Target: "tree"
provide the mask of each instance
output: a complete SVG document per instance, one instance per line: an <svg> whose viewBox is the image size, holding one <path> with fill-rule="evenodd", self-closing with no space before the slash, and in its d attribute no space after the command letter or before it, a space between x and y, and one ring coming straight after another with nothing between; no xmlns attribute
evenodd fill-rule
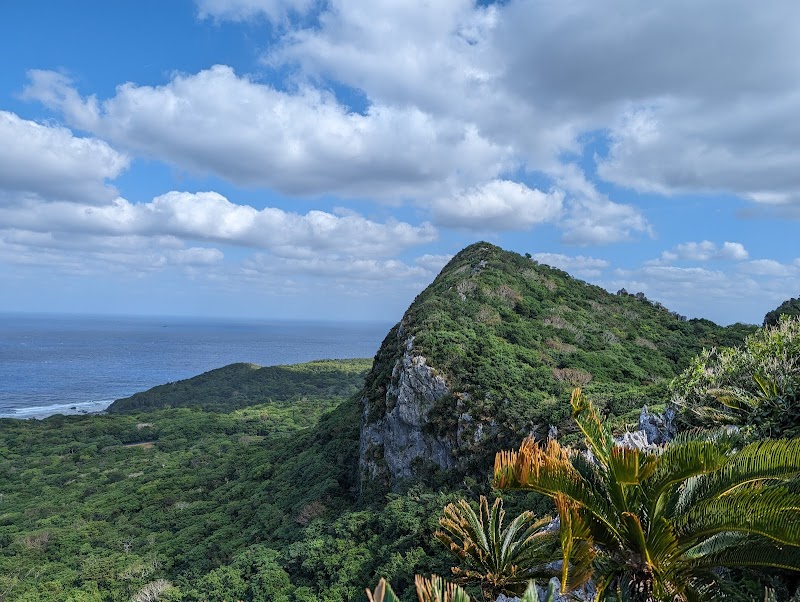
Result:
<svg viewBox="0 0 800 602"><path fill-rule="evenodd" d="M552 521L551 517L536 518L532 512L526 511L517 516L507 527L503 529L504 512L502 498L496 498L490 510L486 496L480 496L478 514L465 499L447 505L439 522L441 529L433 535L466 565L451 568L459 583L478 583L486 599L494 599L501 593L522 593L531 577L554 573L546 569L546 565L556 559L557 530L547 530L546 526Z"/></svg>
<svg viewBox="0 0 800 602"><path fill-rule="evenodd" d="M132 602L158 602L168 590L172 589L172 584L166 580L160 579L146 584L131 598Z"/></svg>
<svg viewBox="0 0 800 602"><path fill-rule="evenodd" d="M780 317L784 315L789 316L796 317L800 316L800 298L790 298L782 303L780 306L766 314L763 322L763 326L773 326L779 323Z"/></svg>
<svg viewBox="0 0 800 602"><path fill-rule="evenodd" d="M496 457L494 481L498 488L538 491L554 499L559 516L562 553L562 591L569 591L595 578L598 600L608 594L639 602L706 600L722 578L716 567L776 567L800 571L800 492L789 482L800 474L800 439L759 441L737 449L723 433L683 435L658 452L616 446L609 429L578 388L572 394L572 415L586 439L588 452L581 453L550 440L544 447L527 438L518 451L501 452Z"/></svg>

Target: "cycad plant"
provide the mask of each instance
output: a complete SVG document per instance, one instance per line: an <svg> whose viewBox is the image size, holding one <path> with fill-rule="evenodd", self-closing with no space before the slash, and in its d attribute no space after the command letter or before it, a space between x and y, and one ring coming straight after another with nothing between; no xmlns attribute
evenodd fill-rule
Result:
<svg viewBox="0 0 800 602"><path fill-rule="evenodd" d="M415 580L416 591L419 602L470 602L470 596L459 586L448 582L434 574L428 579L417 574ZM554 602L557 597L557 579L551 579L548 588L542 597L538 596L538 591L533 581L529 582L520 602ZM373 592L367 588L366 592L369 602L400 602L398 598L386 580L382 578Z"/></svg>
<svg viewBox="0 0 800 602"><path fill-rule="evenodd" d="M747 389L738 387L711 388L706 391L707 396L717 403L689 408L701 419L717 425L732 425L743 428L747 434L761 438L800 435L800 383L779 384L776 380L766 375L753 374L753 386Z"/></svg>
<svg viewBox="0 0 800 602"><path fill-rule="evenodd" d="M552 575L553 571L545 567L557 558L558 531L545 528L552 520L550 516L537 519L533 512L526 511L520 514L504 528L503 523L505 515L502 498L496 498L490 509L486 496L481 496L477 513L465 499L447 505L439 522L441 529L434 534L463 564L451 569L458 583L474 583L480 586L485 598L493 600L501 593L521 593L532 576Z"/></svg>
<svg viewBox="0 0 800 602"><path fill-rule="evenodd" d="M800 487L791 482L800 474L800 439L760 441L737 449L722 433L713 436L697 434L683 435L658 452L616 446L610 431L578 388L572 393L572 415L586 438L588 451L580 453L550 440L545 447L527 439L518 452L501 452L496 458L494 479L496 487L537 491L553 498L560 518L560 534L563 560L561 581L563 591L570 591L594 577L598 600L608 597L638 601L688 601L712 599L711 589L721 577L717 567L776 567L800 571Z"/></svg>
<svg viewBox="0 0 800 602"><path fill-rule="evenodd" d="M742 348L707 349L694 359L691 364L671 385L674 401L686 411L683 418L691 424L696 423L740 426L755 437L783 437L800 435L800 318L784 316L774 325L760 329L747 338Z"/></svg>
<svg viewBox="0 0 800 602"><path fill-rule="evenodd" d="M426 578L420 575L415 575L415 582L416 591L419 602L470 602L470 597L462 588L455 584L449 583L437 575ZM374 592L368 589L366 591L369 602L400 602L390 585L385 579L381 578Z"/></svg>

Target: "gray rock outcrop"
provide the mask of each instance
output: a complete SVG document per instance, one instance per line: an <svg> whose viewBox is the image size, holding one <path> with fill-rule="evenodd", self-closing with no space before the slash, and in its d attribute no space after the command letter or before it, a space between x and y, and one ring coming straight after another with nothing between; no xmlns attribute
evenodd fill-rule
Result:
<svg viewBox="0 0 800 602"><path fill-rule="evenodd" d="M675 419L676 413L675 408L671 405L668 406L663 414L651 413L646 405L642 407L639 419L638 430L644 432L648 443L658 445L666 443L672 440L676 435Z"/></svg>
<svg viewBox="0 0 800 602"><path fill-rule="evenodd" d="M560 581L555 577L556 585L556 595L551 602L579 602L584 601L588 602L594 600L596 595L596 589L593 582L589 582L580 588L566 594L559 594L560 588ZM545 601L546 587L542 587L543 579L535 583L539 600ZM495 602L520 602L520 598L515 596L507 596L501 593Z"/></svg>
<svg viewBox="0 0 800 602"><path fill-rule="evenodd" d="M638 430L624 433L620 436L614 438L615 444L624 447L655 451L662 445L672 440L677 435L674 423L675 409L669 406L663 414L651 413L645 404L640 413Z"/></svg>
<svg viewBox="0 0 800 602"><path fill-rule="evenodd" d="M364 398L364 420L361 431L359 453L359 459L362 475L369 479L379 478L384 472L392 482L413 476L417 462L431 462L440 468L447 469L454 466L453 452L453 442L435 435L428 426L435 403L450 393L447 383L428 366L425 357L413 352L413 335L405 338L403 356L396 361L391 376L391 380L386 390L385 415L370 418L368 403ZM401 327L397 336L404 335Z"/></svg>
<svg viewBox="0 0 800 602"><path fill-rule="evenodd" d="M647 435L644 431L638 430L631 432L626 432L618 437L614 437L615 444L621 447L644 450L658 447L649 443Z"/></svg>

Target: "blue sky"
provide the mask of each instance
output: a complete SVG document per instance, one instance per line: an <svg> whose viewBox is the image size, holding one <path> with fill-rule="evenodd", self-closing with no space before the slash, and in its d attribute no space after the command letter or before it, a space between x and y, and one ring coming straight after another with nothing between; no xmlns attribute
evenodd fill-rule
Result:
<svg viewBox="0 0 800 602"><path fill-rule="evenodd" d="M783 300L800 294L800 73L799 4L783 0L763 6L740 0L646 4L633 0L476 3L468 1L150 0L133 2L13 0L5 4L0 33L0 244L1 311L70 312L394 321L456 251L481 239L538 259L610 290L639 291L686 316L755 323Z"/></svg>

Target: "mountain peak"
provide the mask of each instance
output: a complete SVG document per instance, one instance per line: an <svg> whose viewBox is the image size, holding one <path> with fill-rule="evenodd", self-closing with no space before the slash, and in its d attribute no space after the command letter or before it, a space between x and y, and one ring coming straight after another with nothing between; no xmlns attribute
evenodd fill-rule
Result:
<svg viewBox="0 0 800 602"><path fill-rule="evenodd" d="M741 325L724 328L705 320L687 320L640 296L616 295L577 279L565 272L485 242L476 242L457 253L413 303L385 339L368 374L362 396L363 422L361 431L360 462L363 481L392 486L404 479L442 471L457 477L467 471L483 469L495 450L514 446L527 434L545 436L551 424L564 428L569 424L569 391L581 385L610 416L620 416L649 404L667 401L667 383L705 346L739 343L749 330Z"/></svg>

